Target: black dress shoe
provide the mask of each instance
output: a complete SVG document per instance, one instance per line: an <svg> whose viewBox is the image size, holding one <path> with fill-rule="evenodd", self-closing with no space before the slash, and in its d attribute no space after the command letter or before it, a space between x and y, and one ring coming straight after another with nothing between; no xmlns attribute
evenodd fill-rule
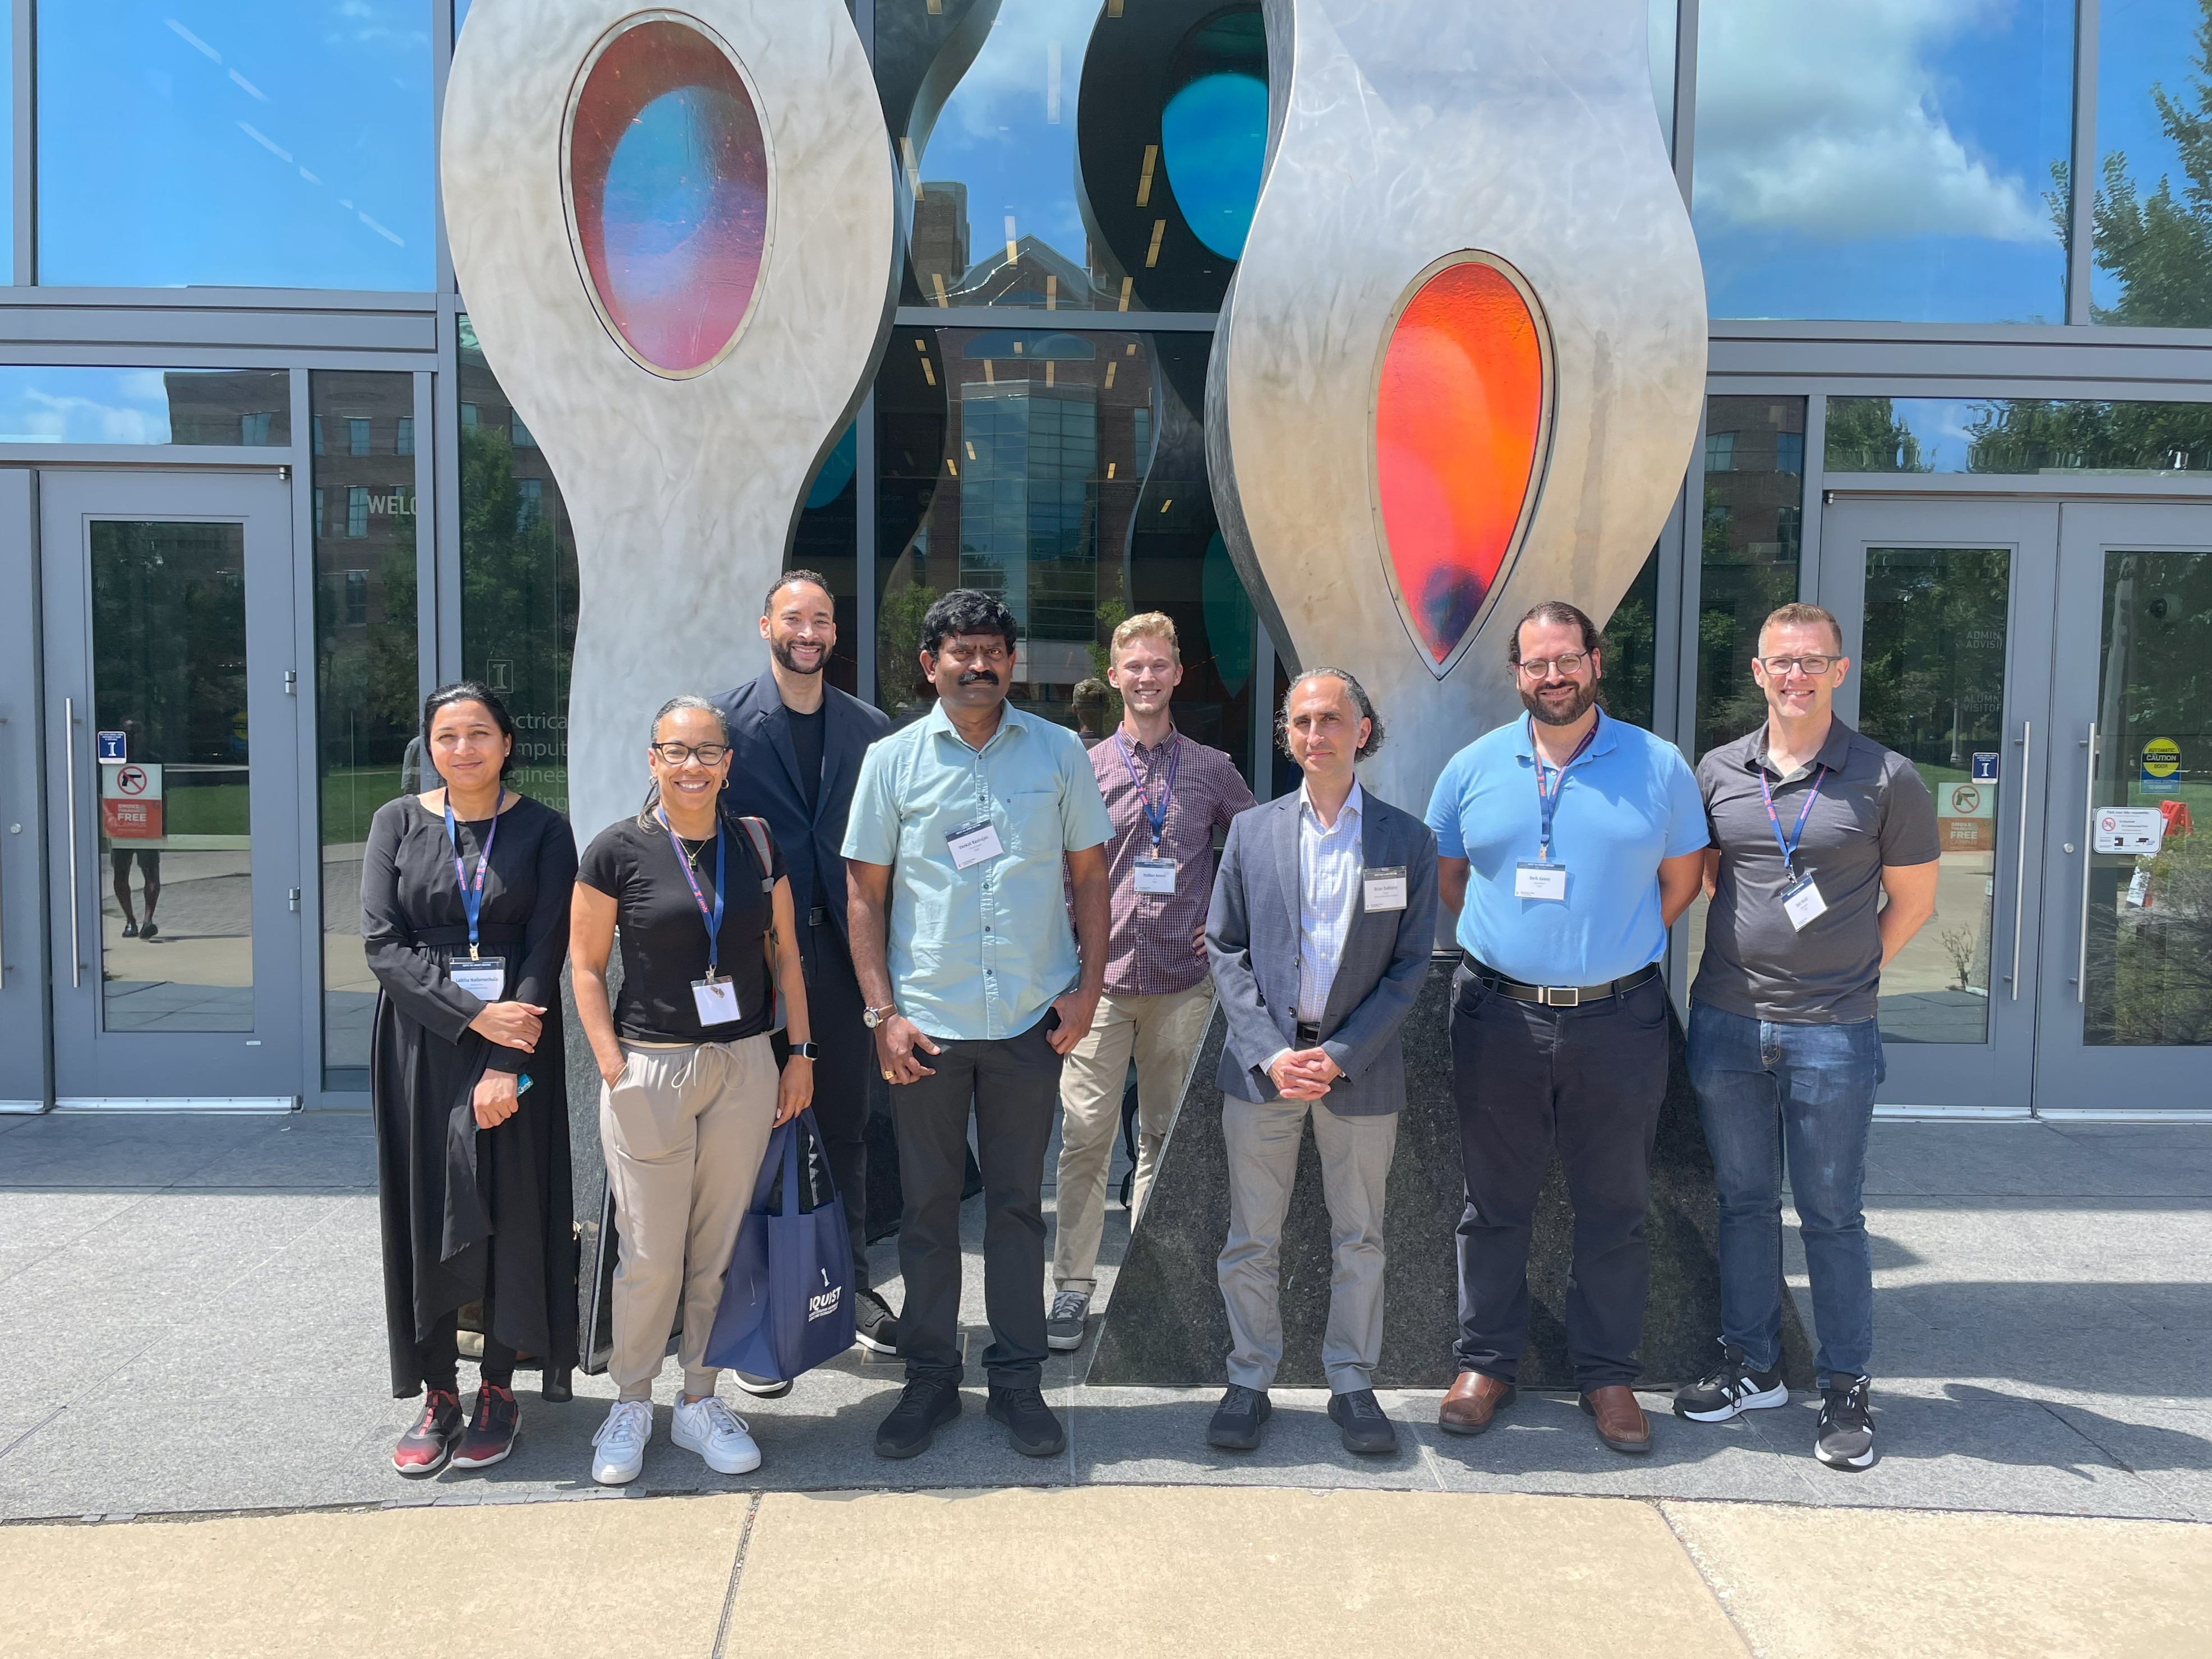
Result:
<svg viewBox="0 0 2212 1659"><path fill-rule="evenodd" d="M1395 1453L1399 1444L1394 1425L1381 1408L1371 1389L1333 1395L1328 1407L1328 1417L1340 1426L1342 1443L1347 1451L1368 1456Z"/></svg>
<svg viewBox="0 0 2212 1659"><path fill-rule="evenodd" d="M1261 1428L1272 1413L1272 1405L1267 1392L1232 1383L1227 1389L1209 1425L1206 1437L1208 1445L1220 1449L1252 1450L1260 1443Z"/></svg>
<svg viewBox="0 0 2212 1659"><path fill-rule="evenodd" d="M962 1404L958 1386L947 1379L918 1378L907 1382L897 1404L878 1428L873 1446L879 1457L906 1460L929 1449L936 1430L952 1421L960 1413Z"/></svg>
<svg viewBox="0 0 2212 1659"><path fill-rule="evenodd" d="M1036 1385L1001 1387L989 1387L986 1415L1008 1428L1011 1443L1015 1450L1031 1457L1053 1456L1066 1449L1065 1431Z"/></svg>

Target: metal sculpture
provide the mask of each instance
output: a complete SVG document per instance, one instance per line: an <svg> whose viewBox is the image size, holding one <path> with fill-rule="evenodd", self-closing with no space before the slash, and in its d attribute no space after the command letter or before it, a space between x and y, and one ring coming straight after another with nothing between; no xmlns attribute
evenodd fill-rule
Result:
<svg viewBox="0 0 2212 1659"><path fill-rule="evenodd" d="M765 660L750 623L786 554L798 515L859 404L890 327L896 228L891 155L866 54L842 0L690 0L687 7L638 9L615 0L476 0L455 52L445 105L441 168L449 237L462 295L487 360L558 477L576 535L580 597L568 716L569 811L580 841L635 806L647 719L671 693L739 682Z"/></svg>
<svg viewBox="0 0 2212 1659"><path fill-rule="evenodd" d="M1502 634L1536 599L1559 596L1605 617L1643 566L1681 485L1697 429L1705 371L1705 301L1696 246L1651 104L1642 0L1558 0L1546 6L1407 6L1391 0L1266 0L1272 129L1262 191L1214 346L1207 395L1209 470L1230 549L1277 639L1297 661L1346 666L1374 691L1394 730L1370 780L1383 796L1418 810L1451 752L1519 709Z"/></svg>

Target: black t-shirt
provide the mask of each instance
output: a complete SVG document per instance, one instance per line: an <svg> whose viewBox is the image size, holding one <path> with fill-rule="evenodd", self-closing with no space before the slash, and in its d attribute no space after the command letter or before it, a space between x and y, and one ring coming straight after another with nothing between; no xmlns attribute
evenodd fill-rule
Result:
<svg viewBox="0 0 2212 1659"><path fill-rule="evenodd" d="M735 985L741 1018L702 1028L691 987L708 974L707 920L684 878L683 865L667 832L655 821L647 829L631 817L610 826L593 840L580 863L579 880L616 900L623 974L613 1011L618 1036L634 1041L681 1043L728 1042L765 1032L773 1025L773 989L763 943L773 917L771 884L786 873L780 851L770 838L771 866L765 886L750 837L732 816L724 814L727 893L719 944L718 971ZM711 841L696 847L695 877L710 909L714 901L715 844Z"/></svg>
<svg viewBox="0 0 2212 1659"><path fill-rule="evenodd" d="M807 714L787 709L799 770L799 775L810 814L817 810L823 760L826 705Z"/></svg>

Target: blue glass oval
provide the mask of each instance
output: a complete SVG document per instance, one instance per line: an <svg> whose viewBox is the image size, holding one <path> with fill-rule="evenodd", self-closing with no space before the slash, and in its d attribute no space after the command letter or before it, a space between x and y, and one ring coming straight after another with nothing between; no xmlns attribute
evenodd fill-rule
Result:
<svg viewBox="0 0 2212 1659"><path fill-rule="evenodd" d="M1217 72L1195 79L1176 94L1163 113L1163 154L1174 195L1194 233L1212 250L1227 258L1240 258L1252 223L1264 167L1268 112L1267 82L1252 76L1236 72Z"/></svg>

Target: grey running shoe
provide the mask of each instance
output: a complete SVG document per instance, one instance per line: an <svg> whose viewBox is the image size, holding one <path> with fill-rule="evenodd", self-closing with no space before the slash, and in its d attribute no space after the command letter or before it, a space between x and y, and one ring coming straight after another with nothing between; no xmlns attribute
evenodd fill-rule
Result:
<svg viewBox="0 0 2212 1659"><path fill-rule="evenodd" d="M1830 1468L1853 1472L1865 1470L1876 1462L1874 1426L1868 1401L1871 1379L1863 1375L1839 1387L1832 1377L1820 1416L1815 1448L1817 1459Z"/></svg>
<svg viewBox="0 0 2212 1659"><path fill-rule="evenodd" d="M1055 1296L1048 1316L1047 1331L1048 1346L1054 1351L1072 1351L1079 1348L1085 1338L1089 1292L1063 1290Z"/></svg>

